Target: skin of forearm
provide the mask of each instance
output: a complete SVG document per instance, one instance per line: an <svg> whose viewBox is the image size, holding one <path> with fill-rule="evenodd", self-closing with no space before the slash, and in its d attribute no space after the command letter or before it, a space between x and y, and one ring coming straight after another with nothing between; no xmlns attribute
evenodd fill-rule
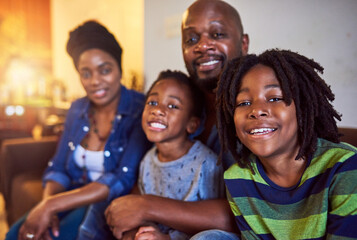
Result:
<svg viewBox="0 0 357 240"><path fill-rule="evenodd" d="M92 182L94 183L90 183L83 187L69 191L62 192L55 194L50 194L44 199L46 206L51 213L56 213L68 210L87 205L104 200L108 197L109 192L109 188L105 185L98 183ZM59 189L55 187L48 190L48 193L52 193Z"/></svg>
<svg viewBox="0 0 357 240"><path fill-rule="evenodd" d="M43 193L43 199L61 192L65 191L65 188L60 184L54 181L48 181L45 186Z"/></svg>
<svg viewBox="0 0 357 240"><path fill-rule="evenodd" d="M152 221L162 223L180 231L190 234L194 234L201 231L209 229L220 229L225 231L236 232L233 215L227 200L223 199L209 200L193 202L186 202L169 199L164 199L160 197L150 195L147 200L148 200L147 210L144 218Z"/></svg>

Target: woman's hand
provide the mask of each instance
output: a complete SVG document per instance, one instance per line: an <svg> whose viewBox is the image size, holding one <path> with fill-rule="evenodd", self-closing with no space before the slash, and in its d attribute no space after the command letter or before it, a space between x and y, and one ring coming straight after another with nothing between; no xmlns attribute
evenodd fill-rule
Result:
<svg viewBox="0 0 357 240"><path fill-rule="evenodd" d="M47 200L43 200L31 210L24 223L21 227L19 233L18 239L23 240L36 239L51 239L49 232L49 228L52 228L52 231L55 237L59 235L59 222L57 217L52 211L52 209Z"/></svg>

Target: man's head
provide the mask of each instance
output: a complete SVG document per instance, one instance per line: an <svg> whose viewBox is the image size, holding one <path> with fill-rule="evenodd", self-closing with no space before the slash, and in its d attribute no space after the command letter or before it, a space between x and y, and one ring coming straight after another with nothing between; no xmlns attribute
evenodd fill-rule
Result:
<svg viewBox="0 0 357 240"><path fill-rule="evenodd" d="M248 35L244 34L239 14L234 8L227 3L219 0L197 0L190 6L184 14L182 24L182 47L183 55L186 67L189 73L200 88L206 91L212 92L216 87L219 75L227 62L232 59L247 54L249 43Z"/></svg>

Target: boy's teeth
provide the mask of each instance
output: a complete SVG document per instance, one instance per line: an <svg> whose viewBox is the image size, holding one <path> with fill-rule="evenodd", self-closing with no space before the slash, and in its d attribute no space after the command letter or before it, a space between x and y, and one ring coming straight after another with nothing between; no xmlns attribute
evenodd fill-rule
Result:
<svg viewBox="0 0 357 240"><path fill-rule="evenodd" d="M154 122L155 123L150 123L150 126L155 128L164 129L166 128L166 126L160 123Z"/></svg>
<svg viewBox="0 0 357 240"><path fill-rule="evenodd" d="M204 66L211 65L215 64L219 62L218 60L212 60L212 61L201 63L200 62L201 67L203 65Z"/></svg>
<svg viewBox="0 0 357 240"><path fill-rule="evenodd" d="M250 134L263 134L271 132L275 131L274 130L273 128L260 128L258 129L254 129L250 131Z"/></svg>
<svg viewBox="0 0 357 240"><path fill-rule="evenodd" d="M105 91L102 89L100 90L98 90L94 93L97 94L101 94Z"/></svg>

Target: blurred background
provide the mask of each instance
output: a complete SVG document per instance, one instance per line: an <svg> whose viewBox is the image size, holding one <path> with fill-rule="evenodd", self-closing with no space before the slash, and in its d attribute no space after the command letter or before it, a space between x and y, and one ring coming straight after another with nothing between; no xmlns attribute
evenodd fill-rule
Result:
<svg viewBox="0 0 357 240"><path fill-rule="evenodd" d="M145 92L160 71L169 68L185 71L181 50L180 25L182 13L194 0L134 0L130 1L118 0L97 1L93 0L0 0L0 139L25 136L38 136L52 134L60 130L66 111L73 100L85 95L72 62L65 50L68 33L78 25L89 19L96 19L108 27L123 47L123 85ZM354 111L357 93L357 2L353 0L334 1L330 0L299 1L287 0L261 1L255 0L226 0L240 11L245 31L250 35L250 53L259 53L269 48L287 48L313 58L325 67L324 79L331 85L336 95L335 108L344 115L340 126L357 127L357 117Z"/></svg>
<svg viewBox="0 0 357 240"><path fill-rule="evenodd" d="M71 60L65 50L68 33L78 25L89 19L96 19L108 27L115 35L123 47L123 85L144 92L154 80L159 72L167 68L185 70L181 53L180 24L182 13L194 0L135 0L131 1L115 0L96 1L92 0L0 0L0 139L25 135L47 135L59 130L70 102L84 94ZM245 30L250 36L250 53L258 53L269 48L287 48L313 58L325 67L325 79L331 86L336 95L335 107L343 114L343 120L339 125L353 127L357 127L357 117L354 110L354 103L357 99L357 45L357 1L351 0L334 1L330 0L299 1L287 0L262 1L254 0L226 0L239 10Z"/></svg>
<svg viewBox="0 0 357 240"><path fill-rule="evenodd" d="M71 59L67 54L65 48L69 32L84 21L91 19L98 20L112 32L123 47L123 84L130 88L145 92L156 78L159 72L165 69L174 69L186 72L182 58L180 30L181 17L185 9L195 0L102 0L0 0L0 144L4 139L13 138L32 137L38 139L44 136L59 134L68 108L73 100L85 95ZM291 49L316 60L326 69L323 76L336 95L335 107L343 116L339 126L357 128L357 115L356 111L357 91L357 0L273 0L269 1L251 0L226 0L239 10L245 31L250 37L250 53L260 53L266 49L277 48ZM0 212L0 240L7 229L1 225L4 215Z"/></svg>

